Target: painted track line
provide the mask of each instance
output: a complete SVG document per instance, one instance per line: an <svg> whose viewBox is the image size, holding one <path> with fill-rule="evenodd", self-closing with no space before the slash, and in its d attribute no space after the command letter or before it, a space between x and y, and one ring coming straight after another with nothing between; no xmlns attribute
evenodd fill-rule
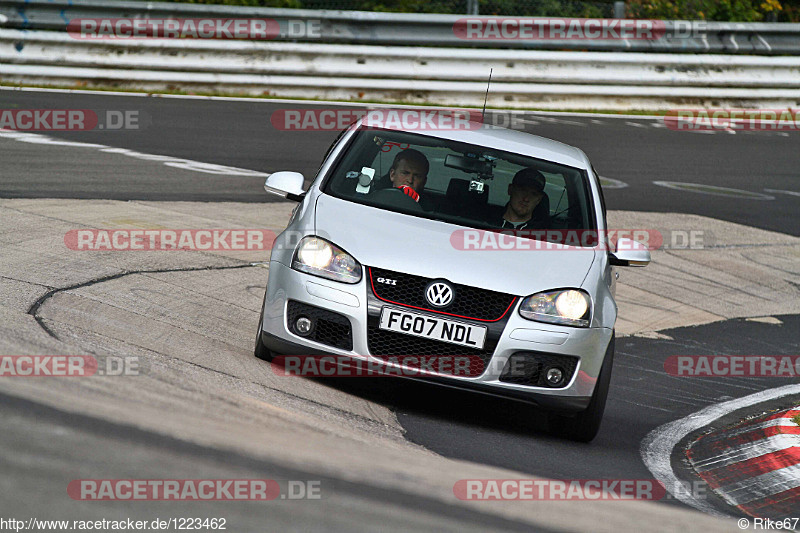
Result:
<svg viewBox="0 0 800 533"><path fill-rule="evenodd" d="M267 178L270 174L252 170L233 167L163 155L141 153L130 149L113 147L100 144L64 140L36 133L30 133L0 128L0 138L6 138L26 143L95 149L105 153L117 154L141 160L157 162L167 166L185 170L210 174L230 176L242 176Z"/></svg>

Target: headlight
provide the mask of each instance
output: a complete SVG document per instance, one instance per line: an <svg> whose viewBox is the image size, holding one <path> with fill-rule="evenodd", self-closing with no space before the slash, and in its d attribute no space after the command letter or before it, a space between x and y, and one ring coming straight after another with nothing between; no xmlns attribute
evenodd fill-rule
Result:
<svg viewBox="0 0 800 533"><path fill-rule="evenodd" d="M348 283L358 283L362 276L362 267L353 257L336 246L318 237L308 236L301 240L296 250L292 263L293 269L332 280Z"/></svg>
<svg viewBox="0 0 800 533"><path fill-rule="evenodd" d="M522 317L531 320L542 322L579 327L588 327L591 309L591 302L587 293L574 289L562 290L538 293L523 299L519 312Z"/></svg>

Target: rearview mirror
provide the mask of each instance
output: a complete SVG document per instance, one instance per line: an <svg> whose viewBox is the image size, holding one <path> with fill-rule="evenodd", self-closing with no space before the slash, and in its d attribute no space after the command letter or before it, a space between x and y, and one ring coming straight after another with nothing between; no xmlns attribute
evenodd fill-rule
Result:
<svg viewBox="0 0 800 533"><path fill-rule="evenodd" d="M445 156L445 166L458 169L470 173L476 173L480 175L491 175L492 171L492 164L488 161L482 161L475 158L451 154Z"/></svg>
<svg viewBox="0 0 800 533"><path fill-rule="evenodd" d="M650 253L646 246L636 241L626 238L618 239L614 253L610 254L611 264L617 266L631 266L642 267L646 266L650 263L651 259Z"/></svg>
<svg viewBox="0 0 800 533"><path fill-rule="evenodd" d="M271 174L266 180L264 186L265 191L271 194L274 194L293 201L301 201L305 195L304 186L304 177L301 173L289 171L280 171Z"/></svg>

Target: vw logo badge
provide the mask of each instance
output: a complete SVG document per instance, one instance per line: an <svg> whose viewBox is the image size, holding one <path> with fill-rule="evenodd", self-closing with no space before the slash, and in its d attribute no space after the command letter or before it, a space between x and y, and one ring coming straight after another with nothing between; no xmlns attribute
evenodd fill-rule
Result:
<svg viewBox="0 0 800 533"><path fill-rule="evenodd" d="M427 300L432 306L439 307L444 307L452 303L455 295L453 288L448 283L440 281L434 281L427 286L425 295Z"/></svg>

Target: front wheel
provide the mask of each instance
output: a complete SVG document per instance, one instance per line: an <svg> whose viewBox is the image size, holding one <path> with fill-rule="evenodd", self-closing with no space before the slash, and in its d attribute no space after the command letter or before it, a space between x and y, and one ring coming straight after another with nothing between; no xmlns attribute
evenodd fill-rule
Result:
<svg viewBox="0 0 800 533"><path fill-rule="evenodd" d="M571 417L555 414L549 416L549 425L551 432L559 436L580 442L589 442L593 440L599 431L605 408L610 383L615 347L615 340L613 334L607 349L595 389L588 407L583 411Z"/></svg>

